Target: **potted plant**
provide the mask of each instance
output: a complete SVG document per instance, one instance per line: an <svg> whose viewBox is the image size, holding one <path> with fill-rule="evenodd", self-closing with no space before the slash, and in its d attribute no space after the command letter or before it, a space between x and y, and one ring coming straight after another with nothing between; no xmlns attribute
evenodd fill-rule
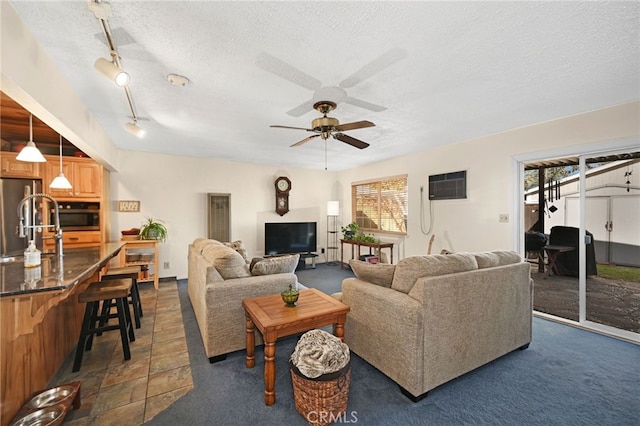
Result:
<svg viewBox="0 0 640 426"><path fill-rule="evenodd" d="M352 240L355 236L359 228L359 226L356 222L352 222L347 225L343 227L341 227L341 230L343 234L343 239L348 240Z"/></svg>
<svg viewBox="0 0 640 426"><path fill-rule="evenodd" d="M159 240L162 242L166 241L168 234L167 228L162 220L158 220L148 217L146 221L142 225L140 231L140 239L149 240Z"/></svg>
<svg viewBox="0 0 640 426"><path fill-rule="evenodd" d="M353 238L354 241L360 242L377 244L381 243L379 242L381 241L372 234L364 234L363 232L359 231L358 231Z"/></svg>

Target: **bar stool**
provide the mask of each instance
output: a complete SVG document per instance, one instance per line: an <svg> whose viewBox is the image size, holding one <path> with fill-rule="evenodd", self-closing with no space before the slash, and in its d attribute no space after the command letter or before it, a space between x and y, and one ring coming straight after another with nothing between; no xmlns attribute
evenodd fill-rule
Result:
<svg viewBox="0 0 640 426"><path fill-rule="evenodd" d="M140 271L140 266L126 266L124 267L119 267L109 268L101 277L101 281L115 280L128 278L132 280L132 287L130 295L131 299L130 303L133 304L135 324L136 328L141 328L140 319L143 315L142 307L140 297L139 288L137 282ZM102 315L104 318L111 308L112 304L110 303L104 303L102 311Z"/></svg>
<svg viewBox="0 0 640 426"><path fill-rule="evenodd" d="M132 287L132 282L129 278L105 282L95 282L90 284L85 291L78 296L78 301L86 304L82 326L77 346L72 372L79 371L82 361L84 351L91 351L94 334L100 334L105 331L119 329L125 361L131 359L129 341L135 341L135 336L131 320L131 316L127 299ZM102 317L98 315L100 301L107 304L114 300L117 311L118 325L103 325Z"/></svg>

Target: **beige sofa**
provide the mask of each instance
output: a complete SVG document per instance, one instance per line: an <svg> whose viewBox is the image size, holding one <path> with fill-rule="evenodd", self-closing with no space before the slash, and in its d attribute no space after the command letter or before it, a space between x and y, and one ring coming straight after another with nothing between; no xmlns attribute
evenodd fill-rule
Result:
<svg viewBox="0 0 640 426"><path fill-rule="evenodd" d="M514 350L527 348L532 336L532 296L533 282L530 277L530 267L516 252L497 251L482 253L467 253L409 257L399 261L397 265L374 264L353 260L350 264L357 278L344 279L341 292L333 295L351 307L345 326L345 341L352 351L399 384L404 394L416 402L430 390Z"/></svg>
<svg viewBox="0 0 640 426"><path fill-rule="evenodd" d="M250 265L242 254L244 250L236 244L220 242L199 237L188 247L188 293L201 334L206 355L211 362L222 360L228 353L246 348L246 323L241 301L247 298L280 293L291 286L296 286L297 278L294 272L299 260L299 254L261 259L254 259ZM256 344L262 344L262 337L257 333Z"/></svg>

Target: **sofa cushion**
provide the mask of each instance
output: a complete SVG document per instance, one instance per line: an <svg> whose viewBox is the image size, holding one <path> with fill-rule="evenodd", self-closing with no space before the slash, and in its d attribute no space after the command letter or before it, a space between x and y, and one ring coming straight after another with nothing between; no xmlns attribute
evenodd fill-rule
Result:
<svg viewBox="0 0 640 426"><path fill-rule="evenodd" d="M241 240L237 240L233 242L227 242L221 243L224 245L233 249L239 253L243 258L245 260L245 264L248 260L246 249L245 249Z"/></svg>
<svg viewBox="0 0 640 426"><path fill-rule="evenodd" d="M399 261L394 274L391 288L408 294L418 278L430 276L446 275L452 273L463 272L478 269L478 265L474 255L467 253L454 253L456 254L442 255L414 256L408 257Z"/></svg>
<svg viewBox="0 0 640 426"><path fill-rule="evenodd" d="M283 273L293 273L298 265L299 259L299 254L290 255L270 257L261 259L254 259L250 269L253 276L263 275L269 275Z"/></svg>
<svg viewBox="0 0 640 426"><path fill-rule="evenodd" d="M220 245L221 243L216 240L204 238L197 238L193 241L193 245L198 251L202 252L202 251L205 247L209 245L214 244Z"/></svg>
<svg viewBox="0 0 640 426"><path fill-rule="evenodd" d="M247 263L244 259L238 252L231 248L220 244L208 244L202 251L202 256L211 263L225 280L228 279L239 278L251 276Z"/></svg>
<svg viewBox="0 0 640 426"><path fill-rule="evenodd" d="M378 285L389 288L391 287L396 266L392 264L385 264L379 263L375 264L353 259L352 258L349 262L350 267L358 279Z"/></svg>
<svg viewBox="0 0 640 426"><path fill-rule="evenodd" d="M517 253L513 251L493 251L491 252L471 253L475 256L479 269L488 268L522 262L521 256Z"/></svg>

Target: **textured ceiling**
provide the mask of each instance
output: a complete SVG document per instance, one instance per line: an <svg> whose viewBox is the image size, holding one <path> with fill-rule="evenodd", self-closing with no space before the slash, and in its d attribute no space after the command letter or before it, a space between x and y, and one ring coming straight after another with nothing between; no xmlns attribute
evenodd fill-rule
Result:
<svg viewBox="0 0 640 426"><path fill-rule="evenodd" d="M130 91L147 136L139 141L122 128L130 114L123 89L118 88L92 69L97 57L110 57L100 25L84 1L21 1L11 2L118 148L320 169L325 168L325 143L320 137L293 149L290 145L310 135L305 131L269 128L273 124L307 128L320 114L309 106L318 99L338 102L338 108L329 114L343 123L369 119L377 126L345 132L371 144L363 151L333 139L326 140L328 170L338 170L639 99L639 40L640 4L636 2L233 2L202 1L112 1L109 21L124 69L131 74ZM191 83L185 87L176 87L167 82L169 72L189 77Z"/></svg>

